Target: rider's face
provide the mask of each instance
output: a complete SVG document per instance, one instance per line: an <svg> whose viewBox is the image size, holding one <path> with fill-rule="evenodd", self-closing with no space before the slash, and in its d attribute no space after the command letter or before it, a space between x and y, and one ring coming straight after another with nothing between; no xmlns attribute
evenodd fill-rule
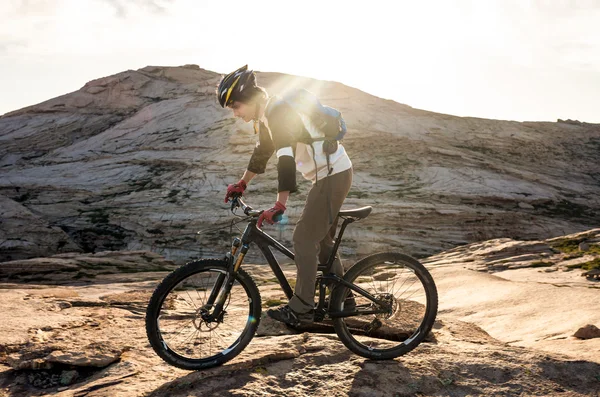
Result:
<svg viewBox="0 0 600 397"><path fill-rule="evenodd" d="M234 111L233 112L234 116L243 119L246 123L252 120L254 108L248 104L237 101L234 101L231 105L227 106Z"/></svg>

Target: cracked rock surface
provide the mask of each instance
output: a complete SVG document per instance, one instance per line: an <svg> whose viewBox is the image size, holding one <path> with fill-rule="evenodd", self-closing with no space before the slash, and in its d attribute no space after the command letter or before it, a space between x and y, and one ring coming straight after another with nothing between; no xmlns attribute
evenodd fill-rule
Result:
<svg viewBox="0 0 600 397"><path fill-rule="evenodd" d="M285 396L496 395L555 395L582 396L597 395L600 383L599 337L584 339L572 335L582 327L594 330L600 322L597 304L600 292L597 282L578 275L583 269L547 273L537 266L498 269L481 267L483 263L497 261L500 255L539 255L547 251L538 246L557 242L522 242L522 249L514 249L518 242L491 240L424 260L436 281L439 294L439 315L430 336L412 352L390 361L371 361L353 354L341 343L331 327L323 326L301 331L293 330L269 319L264 313L269 306L286 300L268 265L243 264L259 286L263 305L263 315L257 335L239 356L222 366L198 372L189 372L169 366L156 355L147 342L144 326L145 307L152 291L167 272L142 269L141 273L107 273L90 278L75 278L56 284L56 280L5 282L0 290L0 307L3 317L0 327L0 395L107 396ZM561 236L562 247L579 245L584 237L588 245L583 255L593 255L598 229L581 234ZM294 264L283 264L287 278L295 278ZM139 255L141 263L147 254L121 252L123 258ZM72 263L81 260L76 256L54 260ZM546 261L565 260L557 253L546 257ZM554 278L550 281L542 278L549 273Z"/></svg>
<svg viewBox="0 0 600 397"><path fill-rule="evenodd" d="M24 259L74 251L143 250L157 252L179 265L195 255L214 255L229 238L227 230L207 231L199 242L195 232L226 224L231 217L222 201L227 185L239 180L257 141L251 124L244 124L218 105L213 92L222 75L193 65L179 67L150 66L92 80L79 90L0 116L0 261ZM353 186L344 208L372 205L375 211L359 225L349 227L342 254L352 257L389 249L402 249L422 258L464 244L497 238L544 239L597 227L600 221L600 124L572 122L522 122L453 116L419 109L373 96L343 84L274 73L258 73L258 82L276 96L289 87L304 87L319 95L323 103L341 110L349 129L343 143L354 165ZM272 158L265 174L253 180L246 193L251 206L269 209L277 193L276 161ZM288 223L277 228L278 237L289 243L311 183L298 176L298 189L287 206ZM263 260L251 250L249 260Z"/></svg>

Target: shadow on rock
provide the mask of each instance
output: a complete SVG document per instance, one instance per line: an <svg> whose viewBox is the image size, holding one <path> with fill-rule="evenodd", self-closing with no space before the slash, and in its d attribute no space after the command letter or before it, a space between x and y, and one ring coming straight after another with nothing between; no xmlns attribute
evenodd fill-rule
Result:
<svg viewBox="0 0 600 397"><path fill-rule="evenodd" d="M335 338L331 339L326 335L314 334L308 336L304 335L283 336L268 338L261 338L261 346L255 345L253 352L222 366L188 374L163 385L147 395L149 397L184 396L198 396L217 395L221 396L238 395L240 390L255 390L258 395L287 395L290 390L297 392L301 390L306 395L321 395L320 388L328 386L329 380L340 374L340 366L354 366L355 356L341 345Z"/></svg>

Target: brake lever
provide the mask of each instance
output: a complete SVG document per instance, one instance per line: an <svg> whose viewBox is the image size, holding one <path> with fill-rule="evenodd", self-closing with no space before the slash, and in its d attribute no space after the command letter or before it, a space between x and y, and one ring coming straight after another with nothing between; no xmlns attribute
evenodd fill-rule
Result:
<svg viewBox="0 0 600 397"><path fill-rule="evenodd" d="M238 201L238 197L240 196L233 196L231 200L231 212L234 213L235 213L234 211L235 209L240 207L240 203Z"/></svg>
<svg viewBox="0 0 600 397"><path fill-rule="evenodd" d="M246 216L251 216L253 217L260 216L264 210L256 210L251 207L252 206L246 205L243 211ZM241 196L236 196L238 197L232 197L231 202L231 212L235 214L234 210L237 208L243 208L238 199Z"/></svg>

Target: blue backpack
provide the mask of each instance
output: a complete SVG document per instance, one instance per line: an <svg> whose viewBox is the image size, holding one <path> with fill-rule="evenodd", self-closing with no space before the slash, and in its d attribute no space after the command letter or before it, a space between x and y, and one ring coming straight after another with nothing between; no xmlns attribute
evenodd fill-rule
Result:
<svg viewBox="0 0 600 397"><path fill-rule="evenodd" d="M285 94L281 100L291 106L297 112L307 116L323 135L323 137L317 138L312 137L312 141L325 141L322 148L327 155L334 153L337 149L337 142L343 139L347 131L346 124L339 110L323 105L315 95L309 91L304 89L296 89Z"/></svg>

